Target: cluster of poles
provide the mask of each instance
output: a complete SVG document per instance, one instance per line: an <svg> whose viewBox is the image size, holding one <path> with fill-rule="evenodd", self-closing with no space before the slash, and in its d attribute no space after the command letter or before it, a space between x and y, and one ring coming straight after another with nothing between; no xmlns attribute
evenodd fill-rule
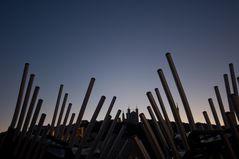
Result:
<svg viewBox="0 0 239 159"><path fill-rule="evenodd" d="M229 111L225 111L224 104L218 86L214 88L220 112L221 113L217 114L212 97L208 99L209 105L216 125L212 125L207 112L203 111L206 124L195 123L193 115L191 111L189 103L172 58L170 53L166 53L166 57L183 104L188 121L186 125L182 122L178 108L175 102L162 69L157 71L165 94L169 103L173 116L174 122L170 121L159 88L154 89L158 101L155 100L152 92L147 92L146 95L150 103L147 108L151 119L147 119L143 112L139 114L140 122L133 124L120 120L120 116L124 114L119 109L113 118L110 114L116 100L114 95L102 122L96 131L97 117L106 99L105 95L101 97L83 135L79 137L78 132L82 125L84 113L94 85L95 79L91 78L75 123L73 123L76 114L71 112L72 105L70 102L67 107L68 94L66 92L62 100L63 85L60 85L54 112L51 123L45 124L46 113L40 114L43 100L38 98L40 87L36 85L32 93L32 90L35 75L31 73L27 84L27 80L29 69L29 63L25 64L15 109L10 125L7 131L1 135L0 150L1 158L24 159L58 159L62 158L67 159L121 159L125 158L132 159L206 159L224 159L229 158L234 159L239 158L239 132L237 122L239 119L239 98L237 86L239 82L239 78L235 74L233 64L229 64L231 83L227 74L224 74L225 89L227 94L227 103L229 107ZM220 121L218 115L221 115L223 124Z"/></svg>

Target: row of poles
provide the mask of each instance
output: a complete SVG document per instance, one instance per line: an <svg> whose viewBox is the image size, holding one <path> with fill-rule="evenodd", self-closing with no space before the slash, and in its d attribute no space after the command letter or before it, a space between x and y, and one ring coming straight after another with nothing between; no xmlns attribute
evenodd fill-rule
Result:
<svg viewBox="0 0 239 159"><path fill-rule="evenodd" d="M58 158L93 159L130 158L134 159L139 158L148 159L152 158L161 159L166 159L173 158L177 159L186 158L193 158L199 155L210 158L224 158L228 156L233 159L238 157L239 136L237 121L239 118L239 100L237 82L239 83L239 78L236 78L233 64L229 64L231 80L232 90L231 89L228 75L224 73L224 80L229 109L231 111L225 111L218 85L214 87L215 92L224 126L220 123L219 118L214 105L213 99L209 97L208 101L216 124L212 125L207 112L203 110L203 115L206 122L206 127L199 126L195 123L186 94L179 77L177 70L170 53L166 53L166 57L168 62L188 119L189 131L186 130L181 118L178 107L176 105L172 94L162 68L157 71L165 94L172 112L175 123L175 128L170 121L159 88L154 89L158 102L156 102L152 92L147 92L146 95L150 103L147 108L151 118L150 120L145 117L144 112L139 115L141 122L137 126L118 121L122 110L118 110L114 118L110 115L117 97L113 97L103 120L97 133L94 135L98 115L106 99L105 95L101 97L83 135L79 140L78 130L82 127L82 120L95 82L95 78L91 78L75 123L73 123L76 113L71 113L72 103L69 103L67 109L66 108L68 101L68 93L64 94L63 100L61 104L64 85L60 85L55 107L51 123L44 127L46 115L45 113L40 114L43 100L38 98L40 87L36 85L32 94L32 89L35 75L31 74L27 84L27 78L29 70L29 63L25 64L16 105L10 126L1 142L0 148L1 154L8 155L8 158L32 159L52 158L54 155L48 152L59 150L55 154ZM196 147L190 139L195 137L215 136L215 134L220 136L223 145L222 152L203 154L205 153L197 150L201 148L205 151L203 147ZM129 135L129 130L135 127L134 133ZM181 143L175 140L178 134ZM89 142L89 139L93 137L93 141ZM64 153L59 153L60 150L64 150ZM63 115L66 109L65 116Z"/></svg>

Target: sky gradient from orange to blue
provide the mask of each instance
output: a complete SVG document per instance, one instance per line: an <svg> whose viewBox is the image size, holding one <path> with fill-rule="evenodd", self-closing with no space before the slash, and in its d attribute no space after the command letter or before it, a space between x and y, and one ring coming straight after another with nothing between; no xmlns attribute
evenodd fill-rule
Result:
<svg viewBox="0 0 239 159"><path fill-rule="evenodd" d="M11 120L14 111L24 63L30 63L30 73L37 74L33 86L40 85L39 97L44 100L42 112L47 113L47 124L51 121L58 91L60 84L64 84L64 93L69 93L69 101L73 104L72 111L78 113L91 76L96 78L95 84L84 118L89 120L101 95L106 95L106 100L98 119L102 119L113 96L118 96L112 114L113 116L118 109L125 111L129 107L133 109L137 106L140 112L148 114L146 108L149 104L146 95L146 91L154 91L155 87L159 88L171 119L173 120L169 106L157 74L157 69L162 68L172 91L175 101L179 106L183 121L187 122L181 101L165 56L165 52L171 52L190 104L195 120L204 122L202 110L210 111L207 99L213 97L216 108L218 108L214 93L213 86L218 85L222 95L226 109L228 109L223 81L223 73L229 73L228 63L234 63L236 73L238 76L239 56L239 2L235 0L189 0L184 1L172 0L165 1L127 0L101 1L70 1L52 0L50 1L19 2L0 1L0 56L0 71L1 75L0 82L0 132L6 130ZM213 116L209 112L210 119Z"/></svg>

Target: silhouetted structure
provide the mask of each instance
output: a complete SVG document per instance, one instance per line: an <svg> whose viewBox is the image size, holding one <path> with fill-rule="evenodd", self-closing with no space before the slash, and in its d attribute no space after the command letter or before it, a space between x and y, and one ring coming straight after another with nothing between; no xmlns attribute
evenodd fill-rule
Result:
<svg viewBox="0 0 239 159"><path fill-rule="evenodd" d="M90 121L82 120L88 102L95 82L95 78L91 78L75 124L73 122L76 114L71 112L72 103L69 103L65 113L65 108L67 104L68 93L65 93L61 104L61 99L63 91L63 85L61 85L58 93L54 112L51 123L44 126L46 114L41 113L38 123L37 122L43 102L43 99L38 99L38 95L40 87L36 86L31 98L31 91L35 75L31 74L25 92L25 87L27 79L29 67L28 63L25 64L16 105L10 126L6 132L0 134L0 157L10 159L113 159L168 159L172 158L179 159L194 159L239 158L239 132L236 118L239 119L239 102L238 89L233 64L229 64L232 89L230 87L230 82L227 74L224 74L224 81L227 94L228 105L230 108L230 112L225 112L224 106L218 86L214 86L214 88L222 118L225 126L220 123L212 97L208 100L216 125L212 125L207 112L202 111L207 124L199 123L195 123L188 101L174 63L170 53L167 53L166 56L181 98L189 123L182 123L179 110L175 103L162 69L158 69L158 74L172 111L175 122L170 121L158 88L155 91L160 106L156 102L151 92L146 93L151 106L147 106L151 119L146 119L144 113L139 113L138 107L132 111L128 108L126 115L119 110L113 118L110 114L117 97L113 97L103 121L97 121L97 117L106 99L105 95L101 97L92 116ZM71 113L70 121L67 119ZM161 106L162 114L159 109ZM239 77L237 77L238 82L239 84ZM119 116L122 115L122 120Z"/></svg>

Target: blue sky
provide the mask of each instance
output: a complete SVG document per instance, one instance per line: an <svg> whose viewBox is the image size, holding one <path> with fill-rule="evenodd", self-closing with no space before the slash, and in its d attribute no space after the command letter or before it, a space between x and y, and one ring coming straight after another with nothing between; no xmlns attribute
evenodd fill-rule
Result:
<svg viewBox="0 0 239 159"><path fill-rule="evenodd" d="M30 72L36 74L36 80L33 85L40 85L40 92L39 97L44 100L42 112L47 112L47 123L52 117L59 85L64 83L64 92L69 93L69 102L73 103L72 111L78 113L82 102L83 97L91 77L96 77L95 85L84 119L89 119L101 95L106 95L106 102L99 117L101 120L113 96L117 96L113 114L119 109L125 110L129 107L134 109L137 105L141 112L147 112L146 107L149 103L145 94L148 91L153 91L155 87L159 87L171 119L173 119L156 70L162 67L170 85L175 100L179 105L183 120L186 121L183 108L168 65L165 56L165 52L171 52L183 84L196 121L204 121L201 112L205 110L210 111L207 98L213 97L217 108L213 86L218 85L224 98L225 96L223 81L223 74L229 72L228 64L233 62L238 76L239 46L239 2L235 0L222 1L222 0L166 1L119 0L109 1L52 1L16 2L0 2L0 18L1 22L0 37L0 71L1 75L0 84L0 131L5 130L9 124L13 114L23 68L25 62L30 62ZM226 99L223 104L227 104Z"/></svg>

